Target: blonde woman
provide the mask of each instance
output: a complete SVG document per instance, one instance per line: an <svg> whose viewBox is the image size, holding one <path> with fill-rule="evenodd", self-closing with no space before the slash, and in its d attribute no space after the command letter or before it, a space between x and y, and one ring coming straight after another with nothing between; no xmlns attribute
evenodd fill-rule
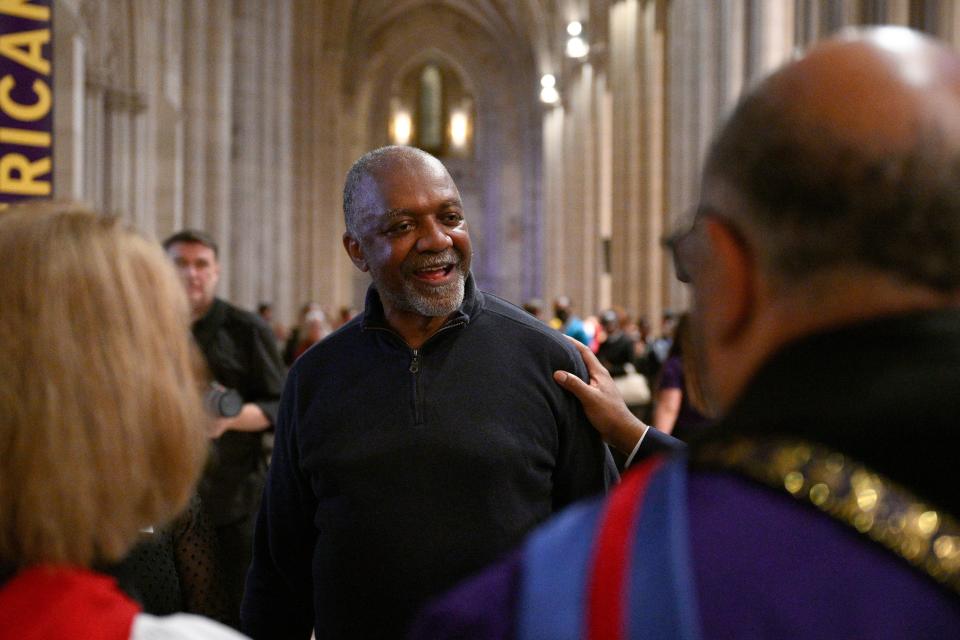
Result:
<svg viewBox="0 0 960 640"><path fill-rule="evenodd" d="M147 615L118 589L112 579L91 569L122 558L143 528L166 521L186 505L206 455L206 428L196 374L197 360L188 339L188 310L184 293L160 247L124 229L120 223L64 204L46 203L13 207L0 217L0 413L0 638L239 638L235 632L204 618L183 614L162 618Z"/></svg>

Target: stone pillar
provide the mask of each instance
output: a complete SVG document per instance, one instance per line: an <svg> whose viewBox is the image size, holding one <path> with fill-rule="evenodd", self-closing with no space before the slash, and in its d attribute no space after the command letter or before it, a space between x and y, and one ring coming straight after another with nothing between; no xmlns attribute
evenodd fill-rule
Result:
<svg viewBox="0 0 960 640"><path fill-rule="evenodd" d="M83 154L84 150L85 46L81 33L80 17L76 12L76 8L67 4L55 3L53 27L53 39L54 97L55 103L53 161L53 186L55 199L83 199L84 187L84 169Z"/></svg>
<svg viewBox="0 0 960 640"><path fill-rule="evenodd" d="M792 0L750 0L750 7L748 72L749 78L755 78L777 67L789 57L794 48L794 4Z"/></svg>
<svg viewBox="0 0 960 640"><path fill-rule="evenodd" d="M125 153L130 160L130 187L125 204L136 227L149 236L156 236L158 228L156 197L156 186L158 175L157 137L166 133L158 130L155 125L157 118L157 94L159 90L162 67L162 60L160 55L162 34L159 28L164 4L155 0L135 0L131 5L131 14L129 22L132 28L130 39L129 67L124 72L130 79L130 89L127 100L130 149Z"/></svg>
<svg viewBox="0 0 960 640"><path fill-rule="evenodd" d="M293 254L284 244L290 242L291 107L290 103L291 77L290 4L285 2L267 4L253 0L237 0L234 17L234 57L232 106L233 120L231 206L234 279L232 293L234 302L250 310L260 301L271 301L276 305L278 314L290 305L288 264Z"/></svg>
<svg viewBox="0 0 960 640"><path fill-rule="evenodd" d="M927 21L934 26L934 35L950 43L956 48L960 48L960 7L954 2L939 2L931 6L927 5Z"/></svg>
<svg viewBox="0 0 960 640"><path fill-rule="evenodd" d="M344 49L329 41L331 28L327 23L325 6L312 0L296 0L294 7L293 33L294 65L297 81L293 83L292 126L294 134L292 140L293 174L292 225L296 232L291 244L293 258L292 271L294 307L312 299L328 305L349 301L355 305L362 304L362 294L353 295L355 278L360 292L365 276L356 271L347 258L341 242L343 231L341 196L344 178L357 150L350 143L349 132L354 124L355 96L348 98L343 95Z"/></svg>
<svg viewBox="0 0 960 640"><path fill-rule="evenodd" d="M101 211L105 211L104 191L103 187L108 160L104 150L103 137L104 133L105 109L106 73L99 68L87 68L85 75L85 91L83 99L83 190L85 198L94 209Z"/></svg>
<svg viewBox="0 0 960 640"><path fill-rule="evenodd" d="M220 243L220 260L223 267L221 278L221 293L232 292L232 260L230 210L231 161L232 95L232 2L228 0L209 0L205 2L184 2L184 160L184 225L208 230Z"/></svg>
<svg viewBox="0 0 960 640"><path fill-rule="evenodd" d="M596 308L600 310L609 308L614 304L622 305L620 300L613 300L613 278L611 270L613 160L612 98L607 80L607 71L598 72L594 88L594 96L593 100L595 125L596 155L595 187L596 197L596 227L598 231L598 274Z"/></svg>
<svg viewBox="0 0 960 640"><path fill-rule="evenodd" d="M569 276L566 289L556 293L567 293L571 298L578 313L582 316L595 312L596 301L596 283L602 267L597 259L600 238L596 208L595 176L596 168L595 148L596 134L594 125L593 90L594 73L591 64L584 64L576 69L564 96L570 103L564 123L564 155L567 164L563 186L565 192L563 212L561 217L563 249L561 255L561 269Z"/></svg>
<svg viewBox="0 0 960 640"><path fill-rule="evenodd" d="M542 199L545 214L544 229L545 238L544 245L544 288L548 310L553 296L566 291L569 284L563 265L564 245L564 222L560 215L565 209L565 167L563 152L563 140L565 115L563 106L545 107L543 119L543 149L544 165Z"/></svg>
<svg viewBox="0 0 960 640"><path fill-rule="evenodd" d="M665 95L667 42L666 2L659 0L625 0L612 6L610 14L610 89L612 97L612 179L611 232L612 302L655 319L662 309L663 255L659 242L664 230L666 165Z"/></svg>
<svg viewBox="0 0 960 640"><path fill-rule="evenodd" d="M156 89L152 96L151 106L153 135L156 142L154 196L155 210L155 224L159 240L185 226L184 215L184 188L185 170L183 101L184 87L184 13L183 0L163 0L161 11L158 46L160 59Z"/></svg>
<svg viewBox="0 0 960 640"><path fill-rule="evenodd" d="M269 125L265 119L269 110L268 88L263 85L267 80L264 63L273 53L267 45L270 31L267 21L270 12L266 5L255 0L237 0L235 6L233 39L234 53L233 65L232 114L233 121L231 150L233 158L231 172L231 206L234 279L231 294L236 304L250 308L257 294L258 274L269 269L259 250L259 241L262 230L261 218L269 213L263 208L272 198L272 178L266 174L272 150L265 134Z"/></svg>
<svg viewBox="0 0 960 640"><path fill-rule="evenodd" d="M640 130L641 98L638 44L640 12L639 0L624 0L613 5L610 11L609 44L609 83L611 95L612 128L615 132L612 143L611 254L612 300L635 313L649 313L641 299L640 255L636 251L641 211Z"/></svg>

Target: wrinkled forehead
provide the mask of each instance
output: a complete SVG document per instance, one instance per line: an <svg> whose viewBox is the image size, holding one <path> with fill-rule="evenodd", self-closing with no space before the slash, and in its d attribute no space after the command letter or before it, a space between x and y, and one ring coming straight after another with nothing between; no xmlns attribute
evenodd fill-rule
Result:
<svg viewBox="0 0 960 640"><path fill-rule="evenodd" d="M386 196L398 191L421 189L428 190L457 190L452 178L443 164L437 158L414 156L388 160L371 172L370 176L379 187L381 195Z"/></svg>
<svg viewBox="0 0 960 640"><path fill-rule="evenodd" d="M411 206L436 200L460 200L458 189L445 167L436 159L428 157L400 157L386 159L363 176L360 183L360 201L366 216L379 215L394 208Z"/></svg>

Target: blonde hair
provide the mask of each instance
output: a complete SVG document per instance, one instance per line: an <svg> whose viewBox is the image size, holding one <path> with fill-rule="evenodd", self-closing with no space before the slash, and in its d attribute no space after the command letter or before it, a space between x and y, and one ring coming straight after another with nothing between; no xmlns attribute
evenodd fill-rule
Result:
<svg viewBox="0 0 960 640"><path fill-rule="evenodd" d="M141 528L170 518L185 506L206 457L205 425L198 374L199 357L189 339L189 313L184 291L160 247L124 228L116 219L102 217L71 204L46 202L15 206L0 216L0 391L0 562L17 566L54 562L87 565L120 559L135 540Z"/></svg>

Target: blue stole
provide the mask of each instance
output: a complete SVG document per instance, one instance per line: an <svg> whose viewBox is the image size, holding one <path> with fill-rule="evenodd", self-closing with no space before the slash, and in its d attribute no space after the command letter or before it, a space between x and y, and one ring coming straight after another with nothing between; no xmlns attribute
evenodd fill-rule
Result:
<svg viewBox="0 0 960 640"><path fill-rule="evenodd" d="M597 640L644 639L699 640L701 635L691 563L687 519L686 480L686 460L657 458L630 472L606 499L596 499L567 509L529 537L524 546L516 635L519 640L554 640L588 638Z"/></svg>

